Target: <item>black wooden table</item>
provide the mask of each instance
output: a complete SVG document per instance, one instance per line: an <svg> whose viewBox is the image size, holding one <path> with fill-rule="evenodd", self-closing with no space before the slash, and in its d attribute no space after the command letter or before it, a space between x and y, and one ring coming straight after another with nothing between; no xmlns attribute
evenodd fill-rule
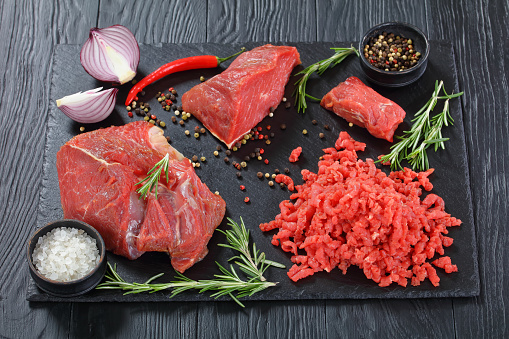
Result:
<svg viewBox="0 0 509 339"><path fill-rule="evenodd" d="M506 228L509 220L506 206L509 192L505 171L509 167L508 72L509 51L507 47L509 2L505 1L389 1L261 1L124 1L23 1L5 0L0 3L0 144L2 157L0 172L0 338L118 337L251 338L268 337L289 338L382 337L501 338L509 336L506 290L509 286L507 250L509 238ZM461 99L476 229L481 285L480 296L471 298L344 300L273 302L247 302L245 310L230 302L158 303L30 303L25 300L29 278L24 253L26 240L36 225L47 124L53 52L56 44L83 44L90 28L121 24L127 26L141 43L226 43L296 41L357 41L362 33L375 24L394 20L409 22L421 28L434 40L448 40L453 42L460 88L466 93Z"/></svg>

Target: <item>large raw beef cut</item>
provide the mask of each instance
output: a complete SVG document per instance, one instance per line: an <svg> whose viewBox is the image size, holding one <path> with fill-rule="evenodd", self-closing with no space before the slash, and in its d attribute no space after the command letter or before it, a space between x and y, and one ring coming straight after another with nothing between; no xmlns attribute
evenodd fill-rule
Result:
<svg viewBox="0 0 509 339"><path fill-rule="evenodd" d="M142 120L119 127L111 127L77 135L61 147L57 155L57 166L62 206L65 218L82 220L97 229L104 239L108 250L134 260L146 251L168 252L171 257L172 266L181 273L208 254L206 246L215 229L222 221L225 211L225 202L221 197L212 193L196 174L189 160L168 144L161 129ZM147 176L147 172L168 153L170 158L168 183L163 172L159 181L157 198L151 192L146 199L140 199L136 184Z"/></svg>
<svg viewBox="0 0 509 339"><path fill-rule="evenodd" d="M335 113L350 122L367 129L369 133L376 137L392 142L394 133L398 126L403 120L406 114L404 110L398 105L392 101L384 97L363 83L359 78L351 76L334 88L321 99L321 106Z"/></svg>
<svg viewBox="0 0 509 339"><path fill-rule="evenodd" d="M294 67L300 63L300 57L296 47L265 45L239 55L226 70L205 82L194 87L184 94L182 98L183 110L191 113L201 121L208 130L230 148L264 118L270 113L270 108L276 108L282 99L286 84Z"/></svg>

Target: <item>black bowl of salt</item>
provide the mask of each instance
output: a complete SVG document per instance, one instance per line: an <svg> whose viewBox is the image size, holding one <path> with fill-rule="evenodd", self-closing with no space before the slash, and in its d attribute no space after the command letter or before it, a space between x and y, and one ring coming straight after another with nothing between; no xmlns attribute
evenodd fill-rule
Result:
<svg viewBox="0 0 509 339"><path fill-rule="evenodd" d="M107 265L105 244L100 234L91 226L78 220L62 219L50 223L36 230L29 240L27 247L27 256L30 273L38 287L43 291L49 294L60 297L73 297L87 293L98 285L105 274Z"/></svg>

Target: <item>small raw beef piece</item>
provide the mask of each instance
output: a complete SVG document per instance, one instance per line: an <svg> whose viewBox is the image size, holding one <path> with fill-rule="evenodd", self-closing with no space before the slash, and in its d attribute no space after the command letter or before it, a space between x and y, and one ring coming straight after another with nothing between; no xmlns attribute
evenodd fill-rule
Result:
<svg viewBox="0 0 509 339"><path fill-rule="evenodd" d="M299 159L300 154L301 156L302 151L302 147L299 146L293 150L292 151L290 157L289 156L289 161L293 163L293 162L297 162Z"/></svg>
<svg viewBox="0 0 509 339"><path fill-rule="evenodd" d="M294 67L300 63L300 57L296 47L264 45L239 55L226 70L205 82L194 87L184 94L182 98L183 110L191 113L201 121L208 130L230 148L264 118L270 113L270 108L276 108L282 100L286 84Z"/></svg>
<svg viewBox="0 0 509 339"><path fill-rule="evenodd" d="M161 129L142 120L119 127L112 127L78 135L63 145L57 154L57 167L64 218L81 220L91 225L98 230L104 239L108 250L134 260L146 251L168 252L171 257L171 263L176 270L183 272L209 253L206 246L215 229L222 221L225 211L225 202L221 197L212 193L196 174L189 160L168 144ZM167 153L170 155L168 183L163 172L159 182L157 200L152 192L143 201L136 191L140 186L135 184L147 176L147 172Z"/></svg>
<svg viewBox="0 0 509 339"><path fill-rule="evenodd" d="M321 106L335 113L350 122L367 129L369 133L376 137L392 142L394 133L398 126L403 120L406 114L404 110L398 105L392 101L382 96L372 89L364 84L360 79L352 76L334 88L321 99Z"/></svg>

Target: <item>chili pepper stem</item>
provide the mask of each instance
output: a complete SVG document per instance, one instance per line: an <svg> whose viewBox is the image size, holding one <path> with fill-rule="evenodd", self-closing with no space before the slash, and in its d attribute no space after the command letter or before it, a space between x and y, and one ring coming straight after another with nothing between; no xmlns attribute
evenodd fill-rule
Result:
<svg viewBox="0 0 509 339"><path fill-rule="evenodd" d="M244 47L242 47L240 51L230 56L223 58L216 57L218 62L218 66L223 62L228 60L234 57L239 55L245 51L247 49Z"/></svg>

